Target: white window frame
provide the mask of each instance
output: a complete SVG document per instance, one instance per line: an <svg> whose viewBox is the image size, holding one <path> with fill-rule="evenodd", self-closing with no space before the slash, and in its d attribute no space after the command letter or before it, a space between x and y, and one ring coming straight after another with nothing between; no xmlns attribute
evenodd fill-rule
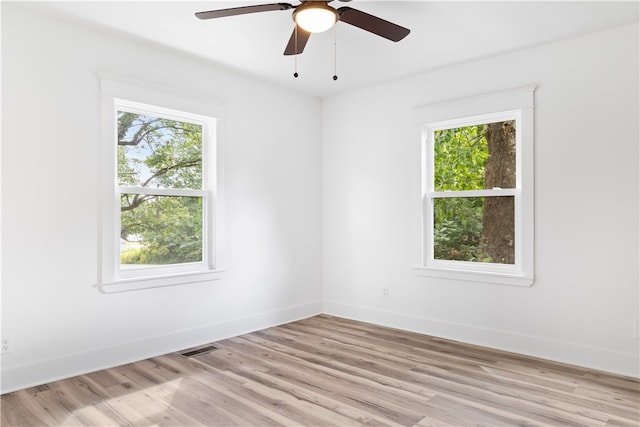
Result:
<svg viewBox="0 0 640 427"><path fill-rule="evenodd" d="M533 172L534 150L533 129L534 95L535 87L526 87L490 94L423 106L414 110L414 122L420 126L422 146L421 165L421 226L420 264L414 270L420 276L516 286L531 286L534 281L534 209ZM503 121L514 120L516 124L516 188L503 189L499 188L468 191L434 191L434 160L433 139L434 131ZM514 242L515 264L486 263L435 259L433 254L434 236L433 203L437 198L491 197L496 196L514 196L515 237Z"/></svg>
<svg viewBox="0 0 640 427"><path fill-rule="evenodd" d="M222 194L221 187L222 169L220 150L220 125L223 109L218 101L105 74L100 74L102 134L99 163L101 171L102 189L100 226L101 252L99 262L99 289L104 292L115 292L209 281L221 278L222 268ZM119 110L201 125L203 138L202 167L203 180L201 189L165 189L119 186L117 176L117 114ZM198 262L158 266L133 266L121 267L120 262L120 197L122 193L150 194L165 196L184 196L201 197L203 201L203 260Z"/></svg>

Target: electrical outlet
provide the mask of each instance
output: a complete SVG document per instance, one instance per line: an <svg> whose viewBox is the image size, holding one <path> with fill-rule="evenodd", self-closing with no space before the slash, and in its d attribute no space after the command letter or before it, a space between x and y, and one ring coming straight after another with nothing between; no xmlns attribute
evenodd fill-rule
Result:
<svg viewBox="0 0 640 427"><path fill-rule="evenodd" d="M1 353L8 353L12 352L12 340L8 338L2 338L1 341Z"/></svg>
<svg viewBox="0 0 640 427"><path fill-rule="evenodd" d="M389 296L389 288L387 287L383 287L382 292L382 298L388 298Z"/></svg>

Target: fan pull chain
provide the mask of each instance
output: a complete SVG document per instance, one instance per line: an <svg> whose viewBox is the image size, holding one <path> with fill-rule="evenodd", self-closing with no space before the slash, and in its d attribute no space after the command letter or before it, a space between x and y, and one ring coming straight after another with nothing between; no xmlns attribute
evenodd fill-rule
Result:
<svg viewBox="0 0 640 427"><path fill-rule="evenodd" d="M338 78L337 73L337 25L334 25L334 72L333 79L335 82Z"/></svg>
<svg viewBox="0 0 640 427"><path fill-rule="evenodd" d="M295 48L294 57L294 75L293 73L294 78L298 78L299 75L297 71L297 59L298 53L297 55L298 49L297 50L298 34L298 25L296 24L294 31L294 50Z"/></svg>

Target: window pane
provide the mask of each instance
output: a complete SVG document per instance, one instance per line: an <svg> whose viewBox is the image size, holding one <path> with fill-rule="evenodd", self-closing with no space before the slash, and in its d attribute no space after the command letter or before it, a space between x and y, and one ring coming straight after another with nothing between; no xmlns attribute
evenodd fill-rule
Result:
<svg viewBox="0 0 640 427"><path fill-rule="evenodd" d="M118 185L123 186L150 187L155 188L179 188L202 189L202 126L178 121L123 111L118 111Z"/></svg>
<svg viewBox="0 0 640 427"><path fill-rule="evenodd" d="M456 191L490 189L495 187L504 188L515 188L516 179L515 170L516 141L515 136L515 121L499 122L434 131L434 191Z"/></svg>
<svg viewBox="0 0 640 427"><path fill-rule="evenodd" d="M449 260L511 264L515 264L514 225L514 196L501 196L499 197L443 198L434 199L434 260Z"/></svg>
<svg viewBox="0 0 640 427"><path fill-rule="evenodd" d="M202 221L203 217L202 198L194 197L154 196L130 194L121 194L121 203L120 262L122 266L129 265L162 265L203 261Z"/></svg>

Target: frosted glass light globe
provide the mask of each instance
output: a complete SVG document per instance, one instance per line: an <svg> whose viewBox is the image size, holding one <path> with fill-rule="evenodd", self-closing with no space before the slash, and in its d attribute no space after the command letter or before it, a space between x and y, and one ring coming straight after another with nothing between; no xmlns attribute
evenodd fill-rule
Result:
<svg viewBox="0 0 640 427"><path fill-rule="evenodd" d="M337 15L334 9L328 6L323 2L311 2L300 5L294 12L293 18L297 25L303 29L311 33L316 33L323 32L331 28L337 21Z"/></svg>

